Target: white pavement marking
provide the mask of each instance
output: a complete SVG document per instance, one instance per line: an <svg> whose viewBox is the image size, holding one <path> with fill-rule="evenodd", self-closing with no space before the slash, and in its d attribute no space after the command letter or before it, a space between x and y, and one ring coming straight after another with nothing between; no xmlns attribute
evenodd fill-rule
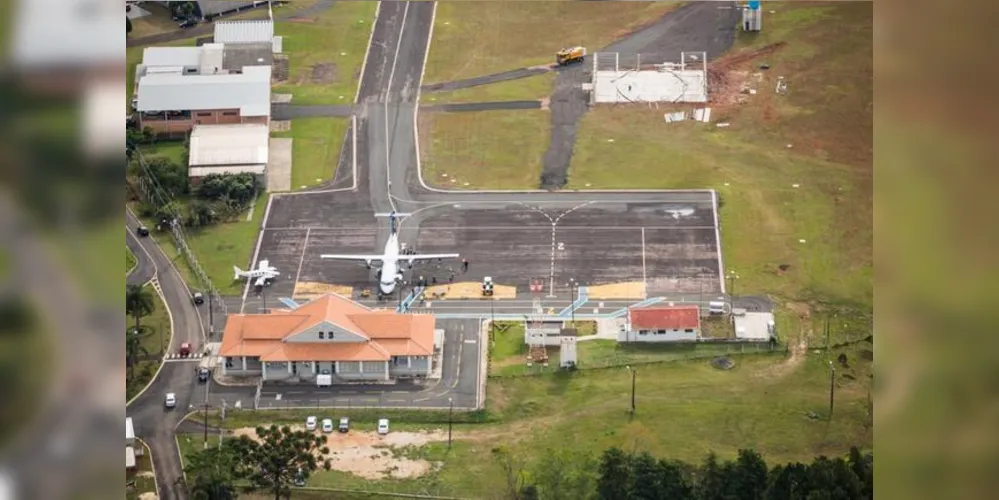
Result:
<svg viewBox="0 0 999 500"><path fill-rule="evenodd" d="M722 259L722 243L720 238L718 214L718 206L717 191L711 189L712 198L713 214L714 220L717 255L719 270L720 289L722 294L726 294L725 285L725 276Z"/></svg>
<svg viewBox="0 0 999 500"><path fill-rule="evenodd" d="M645 231L645 227L641 227L641 237L642 257L643 279L643 290L647 289L647 279L646 256L646 248ZM644 291L645 295L647 299L647 291Z"/></svg>
<svg viewBox="0 0 999 500"><path fill-rule="evenodd" d="M401 47L406 19L408 15L409 1L404 6L404 12L398 37L397 48L396 48L390 73L387 83L385 97L385 143L386 183L388 193L388 197L392 211L396 211L396 207L391 192L391 180L392 172L390 154L390 146L392 142L389 138L389 107L391 91L391 87L398 61L398 57Z"/></svg>
<svg viewBox="0 0 999 500"><path fill-rule="evenodd" d="M463 343L470 344L475 344L477 341L473 339L467 339L463 341L465 342Z"/></svg>
<svg viewBox="0 0 999 500"><path fill-rule="evenodd" d="M566 231L571 230L590 231L594 230L611 231L632 231L636 226L563 226L561 230ZM551 230L547 227L537 226L481 226L477 225L475 229L486 230L512 230L520 232L534 230ZM371 226L315 226L308 228L320 231L334 231L353 232L357 230L370 230ZM643 226L650 229L661 230L714 230L716 226ZM450 230L468 229L468 226L421 226L421 229ZM268 231L300 231L303 227L267 227ZM437 207L425 207L412 212L414 214L424 210ZM449 206L454 204L446 203L437 206ZM400 225L405 222L400 221Z"/></svg>
<svg viewBox="0 0 999 500"><path fill-rule="evenodd" d="M352 123L351 127L352 131L352 182L351 189L356 190L358 186L357 169L357 125L356 114L351 116ZM380 1L379 6L380 8Z"/></svg>
<svg viewBox="0 0 999 500"><path fill-rule="evenodd" d="M413 113L413 121L414 141L416 156L416 168L420 184L425 188L430 188L424 181L422 174L419 134L418 131L418 112L420 105L421 92L422 82L424 78L426 65L432 41L436 15L436 9L437 3L434 2L430 23L427 44L422 65L419 81L415 83L417 91Z"/></svg>
<svg viewBox="0 0 999 500"><path fill-rule="evenodd" d="M301 272L304 262L304 258L307 250L307 246L309 242L310 232L311 234L311 229L307 229L307 233L305 239L301 256L300 261L296 275L294 286L296 286L299 281L300 276Z"/></svg>
<svg viewBox="0 0 999 500"><path fill-rule="evenodd" d="M252 269L257 259L265 231L266 225L272 205L274 195L271 195L268 200L263 219L261 222L260 230L255 248L250 262L249 269ZM241 314L245 307L247 297L250 286L251 280L248 279L244 289L240 310Z"/></svg>
<svg viewBox="0 0 999 500"><path fill-rule="evenodd" d="M374 19L369 30L369 38L368 42L360 70L360 79L358 82L357 88L355 93L354 104L357 104L359 97L360 91L362 87L366 64L372 43L375 28L379 19L381 2L378 2Z"/></svg>

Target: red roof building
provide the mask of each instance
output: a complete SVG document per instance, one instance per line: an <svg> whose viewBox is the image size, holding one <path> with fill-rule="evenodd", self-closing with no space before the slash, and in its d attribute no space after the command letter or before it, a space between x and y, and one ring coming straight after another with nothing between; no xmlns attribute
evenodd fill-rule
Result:
<svg viewBox="0 0 999 500"><path fill-rule="evenodd" d="M628 312L628 329L619 336L619 341L663 341L696 340L700 330L700 314L698 305L681 305L677 306L658 306L630 308Z"/></svg>

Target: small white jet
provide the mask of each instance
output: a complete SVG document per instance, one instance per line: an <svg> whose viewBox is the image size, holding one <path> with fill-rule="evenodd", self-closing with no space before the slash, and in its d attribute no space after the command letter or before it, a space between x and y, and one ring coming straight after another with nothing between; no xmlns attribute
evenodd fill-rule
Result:
<svg viewBox="0 0 999 500"><path fill-rule="evenodd" d="M270 280L280 275L280 273L273 267L269 265L269 260L260 260L256 269L248 271L244 271L233 265L234 273L234 280L238 280L241 278L257 278L254 282L254 286L264 286Z"/></svg>
<svg viewBox="0 0 999 500"><path fill-rule="evenodd" d="M374 215L381 217L390 217L391 231L382 255L323 254L320 258L327 259L364 261L370 270L372 261L380 261L382 266L378 271L379 286L380 292L384 295L389 295L394 291L398 282L402 280L403 272L399 265L399 261L406 261L411 268L414 261L449 258L457 258L461 256L455 253L447 254L401 254L397 230L397 218L410 215L393 212L389 214L379 213Z"/></svg>

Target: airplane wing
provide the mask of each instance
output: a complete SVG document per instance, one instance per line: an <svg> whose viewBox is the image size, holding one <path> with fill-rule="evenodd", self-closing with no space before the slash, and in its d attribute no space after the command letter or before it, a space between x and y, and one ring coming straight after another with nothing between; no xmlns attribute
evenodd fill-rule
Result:
<svg viewBox="0 0 999 500"><path fill-rule="evenodd" d="M255 286L265 286L267 278L266 276L259 276L255 281Z"/></svg>
<svg viewBox="0 0 999 500"><path fill-rule="evenodd" d="M399 260L405 260L410 262L414 261L423 260L439 259L452 258L457 258L461 256L458 254L418 254L414 255L401 255Z"/></svg>
<svg viewBox="0 0 999 500"><path fill-rule="evenodd" d="M264 259L266 260L263 260L259 261L258 265L258 269L262 269L265 270L269 268L269 260Z"/></svg>
<svg viewBox="0 0 999 500"><path fill-rule="evenodd" d="M380 261L383 259L384 255L374 255L340 254L323 254L320 258L327 259L344 260L375 261Z"/></svg>

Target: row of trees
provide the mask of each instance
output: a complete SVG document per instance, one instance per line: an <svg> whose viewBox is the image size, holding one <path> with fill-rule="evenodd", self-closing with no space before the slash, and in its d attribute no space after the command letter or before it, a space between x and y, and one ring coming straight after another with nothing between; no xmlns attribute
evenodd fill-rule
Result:
<svg viewBox="0 0 999 500"><path fill-rule="evenodd" d="M498 492L503 498L518 500L873 500L873 456L852 448L848 456L832 458L821 456L806 464L796 462L769 467L760 454L751 450L740 450L735 460L721 461L712 453L699 466L673 460L658 459L647 453L629 453L616 448L607 449L599 458L565 449L549 450L527 469L523 461L505 448L493 448L493 458L505 476L505 492ZM188 460L186 489L191 497L203 500L228 500L236 498L240 491L267 491L277 500L290 497L291 487L296 481L304 481L321 467L330 470L329 453L322 437L311 433L273 426L257 429L258 441L244 436L224 442L222 446L199 452Z"/></svg>
<svg viewBox="0 0 999 500"><path fill-rule="evenodd" d="M494 450L495 457L507 475L507 498L514 500L574 500L581 499L618 500L622 499L651 500L868 500L873 498L873 454L863 454L853 447L847 457L818 457L809 464L797 463L781 464L770 468L760 454L751 450L740 450L735 460L721 461L712 453L699 466L673 460L658 459L647 453L628 453L614 447L604 452L595 465L592 458L562 451L548 453L528 472L517 469L512 455L500 450Z"/></svg>

